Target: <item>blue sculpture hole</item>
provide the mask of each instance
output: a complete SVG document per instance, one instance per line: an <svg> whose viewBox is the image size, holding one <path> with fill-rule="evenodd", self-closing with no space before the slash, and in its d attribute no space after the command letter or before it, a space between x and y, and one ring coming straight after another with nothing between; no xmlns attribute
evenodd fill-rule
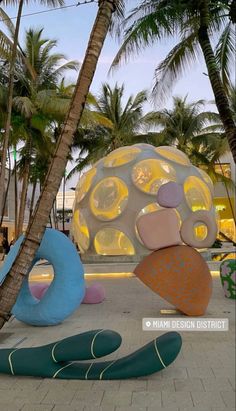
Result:
<svg viewBox="0 0 236 411"><path fill-rule="evenodd" d="M39 260L34 266L29 274L28 278L31 294L37 297L38 299L38 294L40 297L43 291L43 290L47 290L51 284L54 278L54 270L52 265L46 260Z"/></svg>

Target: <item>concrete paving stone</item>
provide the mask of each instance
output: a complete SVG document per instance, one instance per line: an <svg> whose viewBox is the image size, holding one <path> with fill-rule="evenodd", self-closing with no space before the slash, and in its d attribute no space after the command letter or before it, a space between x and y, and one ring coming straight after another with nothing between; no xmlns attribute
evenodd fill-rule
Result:
<svg viewBox="0 0 236 411"><path fill-rule="evenodd" d="M233 380L235 380L235 363L233 360L232 363L230 367L222 366L220 368L218 367L212 367L213 373L215 377L226 377L226 376L232 379Z"/></svg>
<svg viewBox="0 0 236 411"><path fill-rule="evenodd" d="M235 392L231 391L233 392L225 391L221 391L221 395L223 399L224 403L226 406L227 407L235 407L236 409L236 403Z"/></svg>
<svg viewBox="0 0 236 411"><path fill-rule="evenodd" d="M101 406L108 406L112 405L117 406L130 406L131 404L132 392L122 391L105 391L104 396L101 403Z"/></svg>
<svg viewBox="0 0 236 411"><path fill-rule="evenodd" d="M115 406L110 405L106 407L106 406L99 407L91 405L92 406L85 405L83 411L115 411Z"/></svg>
<svg viewBox="0 0 236 411"><path fill-rule="evenodd" d="M198 391L204 391L204 388L202 382L200 378L192 378L188 379L174 379L175 390L178 391L183 391L190 392L191 390Z"/></svg>
<svg viewBox="0 0 236 411"><path fill-rule="evenodd" d="M115 411L147 411L147 407L143 407L135 406L136 407L130 406L117 406L116 408L115 406Z"/></svg>
<svg viewBox="0 0 236 411"><path fill-rule="evenodd" d="M22 376L16 379L15 378L14 386L13 384L14 389L28 389L32 390L37 389L40 387L41 389L43 388L47 388L46 386L44 387L41 386L43 379L42 378L30 377L26 377Z"/></svg>
<svg viewBox="0 0 236 411"><path fill-rule="evenodd" d="M156 410L160 411L158 410L163 411L180 411L180 409L178 407L174 406L172 407L162 407L157 409L156 407L147 407L147 411L158 411Z"/></svg>
<svg viewBox="0 0 236 411"><path fill-rule="evenodd" d="M103 381L94 381L92 385L92 389L97 390L108 390L115 391L119 390L121 382L120 380L114 380L112 381L107 380Z"/></svg>
<svg viewBox="0 0 236 411"><path fill-rule="evenodd" d="M207 406L205 407L206 406L196 407L192 407L186 406L188 407L182 406L184 407L181 407L177 410L182 411L212 411L212 408ZM164 408L163 411L165 410Z"/></svg>
<svg viewBox="0 0 236 411"><path fill-rule="evenodd" d="M58 379L46 378L41 381L40 388L44 388L49 390L50 389L61 389L67 387L68 383L68 380Z"/></svg>
<svg viewBox="0 0 236 411"><path fill-rule="evenodd" d="M211 411L235 411L235 406L233 407L228 407L224 408L214 407L211 408Z"/></svg>
<svg viewBox="0 0 236 411"><path fill-rule="evenodd" d="M5 378L1 379L0 380L0 390L9 389L14 388L15 384L18 380L19 379L15 377L15 378L13 377L12 381L9 377L9 380L8 378L4 379Z"/></svg>
<svg viewBox="0 0 236 411"><path fill-rule="evenodd" d="M184 407L191 407L193 406L193 402L191 396L189 392L169 392L163 391L162 394L162 406L165 407L169 407L174 406L181 407L181 409Z"/></svg>
<svg viewBox="0 0 236 411"><path fill-rule="evenodd" d="M54 405L52 410L55 411L84 411L84 404L83 404L80 406L76 407L69 405L61 405L55 404L57 405Z"/></svg>
<svg viewBox="0 0 236 411"><path fill-rule="evenodd" d="M220 407L224 408L226 406L225 405L221 396L219 392L216 390L217 391L201 392L195 392L191 391L191 395L193 400L193 403L195 407Z"/></svg>
<svg viewBox="0 0 236 411"><path fill-rule="evenodd" d="M71 406L77 406L81 404L82 403L85 405L101 406L100 405L104 395L104 391L102 390L97 390L97 391L90 389L92 390L85 390L77 391L74 396L72 401L71 402Z"/></svg>
<svg viewBox="0 0 236 411"><path fill-rule="evenodd" d="M178 367L169 366L164 370L163 371L163 377L168 379L175 378L188 378L187 369L188 368L182 367L184 368Z"/></svg>
<svg viewBox="0 0 236 411"><path fill-rule="evenodd" d="M191 378L202 378L206 377L206 378L210 377L214 377L213 371L212 368L208 367L199 367L193 368L195 367L190 367L188 368L187 369L188 377Z"/></svg>
<svg viewBox="0 0 236 411"><path fill-rule="evenodd" d="M168 391L172 392L175 391L174 380L175 379L164 379L164 378L160 380L152 380L147 382L147 390L148 392L153 391ZM187 382L187 379L186 380Z"/></svg>
<svg viewBox="0 0 236 411"><path fill-rule="evenodd" d="M229 378L229 381L231 385L233 390L235 391L236 383L235 382L235 378Z"/></svg>
<svg viewBox="0 0 236 411"><path fill-rule="evenodd" d="M42 401L43 404L52 404L69 405L75 395L76 391L75 389L73 390L65 388L63 388L59 389L58 386L56 389L52 388L49 389L46 395Z"/></svg>
<svg viewBox="0 0 236 411"><path fill-rule="evenodd" d="M160 371L156 373L152 374L148 376L146 376L138 377L137 380L146 381L162 381L165 377L166 379L165 371L167 370L164 370Z"/></svg>
<svg viewBox="0 0 236 411"><path fill-rule="evenodd" d="M118 388L122 391L146 391L147 389L147 384L148 384L146 380L140 380L136 379L138 380L124 380L120 382L120 387Z"/></svg>
<svg viewBox="0 0 236 411"><path fill-rule="evenodd" d="M157 407L161 407L161 392L151 392L141 391L139 392L133 392L132 397L132 406L135 407L151 407L155 406Z"/></svg>
<svg viewBox="0 0 236 411"><path fill-rule="evenodd" d="M21 411L22 407L22 403L21 405L18 405L14 403L2 403L0 400L0 411Z"/></svg>
<svg viewBox="0 0 236 411"><path fill-rule="evenodd" d="M235 326L234 302L223 298L219 278L213 279L213 295L205 316L214 318L228 317L230 322L230 330L226 333L207 332L201 333L182 333L183 341L183 347L175 362L166 369L152 375L126 381L84 381L43 379L0 375L0 411L19 411L28 405L33 407L42 405L44 411L49 407L54 407L52 411L114 411L115 405L118 411L161 411L161 409L168 411L232 411L232 395L235 388L235 358L233 352L233 346ZM131 279L110 279L102 280L107 292L107 297L103 304L97 306L81 305L72 316L56 327L30 327L14 319L5 325L7 332L14 334L14 341L9 339L2 348L11 346L21 339L25 338L20 347L38 346L59 340L88 330L102 328L110 328L108 324L115 324L113 328L121 334L123 342L117 353L111 354L111 358L120 357L134 351L163 333L141 332L141 322L143 317L160 317L160 308L173 308L155 295L136 278ZM50 403L46 404L43 400L51 389L51 401L55 395L59 399L62 391L76 392L69 404ZM133 395L136 400L136 404L113 404L110 399L107 405L102 402L103 396L108 400L110 393L114 393L113 400L122 401L114 395L121 393L128 396ZM149 394L149 403L151 399L150 394L160 394L161 389L162 402L158 401L152 405L146 405L147 401L145 394ZM199 379L204 379L206 392L200 390ZM196 404L189 403L189 392ZM41 398L43 389L45 397ZM108 393L106 398L103 392ZM180 393L182 400L177 396Z"/></svg>
<svg viewBox="0 0 236 411"><path fill-rule="evenodd" d="M203 378L201 379L204 387L204 389L206 392L211 391L233 391L232 386L230 383L229 379L225 377L226 378L220 377L212 378L208 377L210 378ZM198 390L193 390L196 391Z"/></svg>
<svg viewBox="0 0 236 411"><path fill-rule="evenodd" d="M72 389L72 390L75 389L76 391L85 390L89 390L93 387L94 381L90 380L63 380L68 382L67 383L65 387L65 388Z"/></svg>
<svg viewBox="0 0 236 411"><path fill-rule="evenodd" d="M17 404L21 404L24 405L24 403L33 403L37 404L41 402L46 395L47 394L47 390L38 388L40 389L33 390L26 388L28 389L19 389L5 390L1 390L0 395L1 401L2 401L8 398L8 402L13 402Z"/></svg>
<svg viewBox="0 0 236 411"><path fill-rule="evenodd" d="M21 410L22 411L52 411L54 409L54 405L37 404L25 404Z"/></svg>

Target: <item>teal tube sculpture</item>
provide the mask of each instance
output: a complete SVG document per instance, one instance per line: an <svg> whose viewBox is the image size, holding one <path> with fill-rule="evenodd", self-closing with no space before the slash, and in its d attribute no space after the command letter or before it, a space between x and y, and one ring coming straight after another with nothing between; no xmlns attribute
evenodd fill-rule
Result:
<svg viewBox="0 0 236 411"><path fill-rule="evenodd" d="M62 379L99 380L128 379L152 374L165 368L175 360L181 348L182 342L181 336L176 332L169 332L157 338L129 355L113 361L98 362L94 360L107 355L119 348L122 340L120 335L116 332L109 330L93 330L78 335L72 336L44 346L29 348L24 348L0 349L0 373L15 375L33 376ZM78 361L93 360L88 362L80 362Z"/></svg>

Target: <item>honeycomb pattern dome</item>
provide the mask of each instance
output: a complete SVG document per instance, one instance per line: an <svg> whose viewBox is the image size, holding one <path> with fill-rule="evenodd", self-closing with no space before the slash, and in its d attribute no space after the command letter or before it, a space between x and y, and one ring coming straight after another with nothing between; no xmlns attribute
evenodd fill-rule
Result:
<svg viewBox="0 0 236 411"><path fill-rule="evenodd" d="M160 187L167 182L172 181L182 185L184 192L184 197L181 203L175 210L179 220L179 225L194 212L200 210L205 210L215 218L215 210L213 204L213 185L209 176L202 170L192 165L187 156L176 148L167 146L155 147L148 144L138 144L131 146L126 146L115 150L99 161L81 177L76 188L71 233L81 252L87 256L104 255L144 255L150 253L145 247L139 237L136 226L137 220L142 214L150 213L162 209L156 202L156 196ZM198 223L193 228L195 237L199 240L204 240L208 231L204 224Z"/></svg>

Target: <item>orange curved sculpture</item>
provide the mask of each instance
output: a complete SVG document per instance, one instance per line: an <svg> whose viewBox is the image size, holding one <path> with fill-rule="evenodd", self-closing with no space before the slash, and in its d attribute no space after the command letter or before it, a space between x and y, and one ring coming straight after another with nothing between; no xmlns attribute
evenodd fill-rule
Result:
<svg viewBox="0 0 236 411"><path fill-rule="evenodd" d="M164 299L176 307L180 311L189 316L199 316L204 314L208 305L212 292L212 278L208 266L200 254L192 247L181 245L160 249L155 251L141 261L135 269L134 272L141 281Z"/></svg>

